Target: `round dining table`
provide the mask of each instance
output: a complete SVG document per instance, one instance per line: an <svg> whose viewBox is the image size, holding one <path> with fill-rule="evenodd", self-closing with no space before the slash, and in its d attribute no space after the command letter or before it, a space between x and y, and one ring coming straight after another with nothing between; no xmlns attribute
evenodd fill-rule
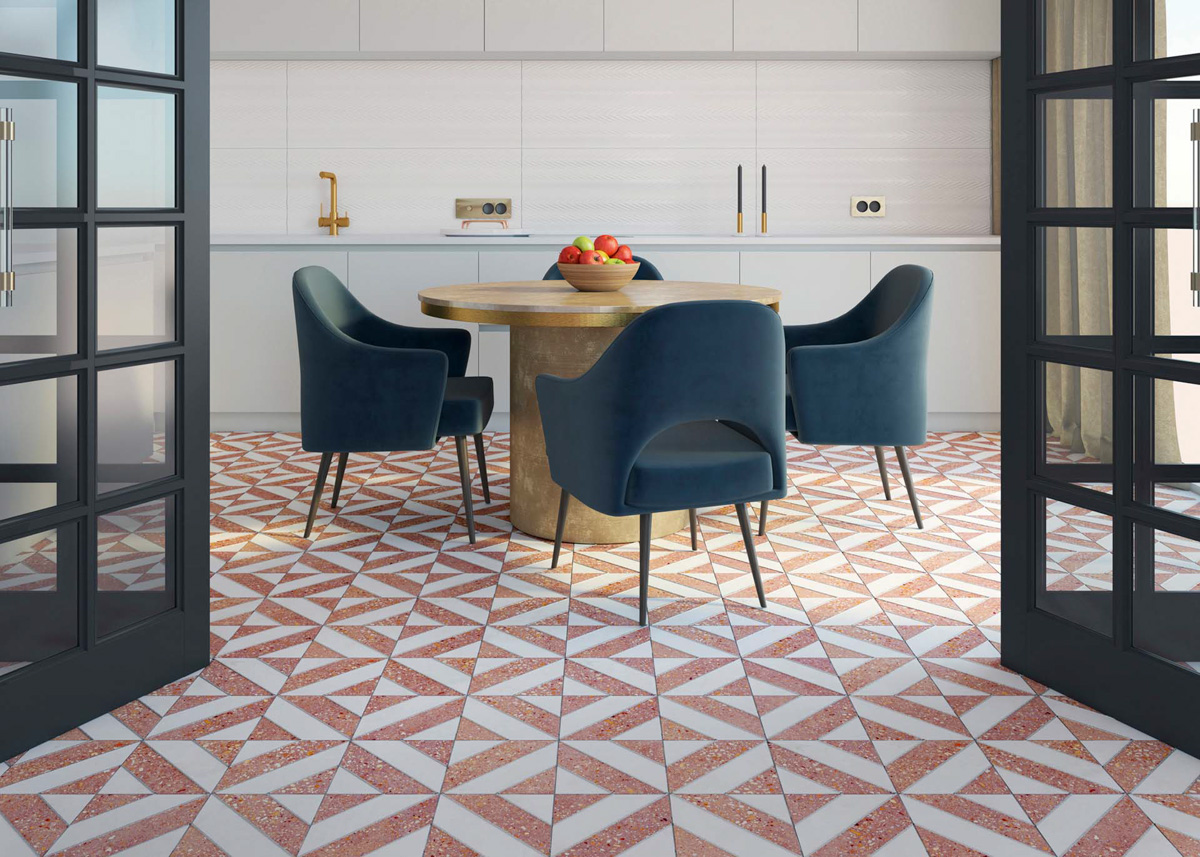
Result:
<svg viewBox="0 0 1200 857"><path fill-rule="evenodd" d="M534 382L539 374L576 378L588 370L627 324L642 312L669 303L702 300L750 300L778 309L781 293L774 289L736 284L672 281L635 280L617 292L579 292L564 281L542 280L438 286L420 291L421 312L441 319L507 326L511 328L510 347L510 518L513 528L544 539L554 539L560 491L551 479ZM638 517L609 517L576 502L570 505L563 540L570 543L603 544L629 543L638 540ZM652 529L654 538L686 528L687 510L654 515Z"/></svg>

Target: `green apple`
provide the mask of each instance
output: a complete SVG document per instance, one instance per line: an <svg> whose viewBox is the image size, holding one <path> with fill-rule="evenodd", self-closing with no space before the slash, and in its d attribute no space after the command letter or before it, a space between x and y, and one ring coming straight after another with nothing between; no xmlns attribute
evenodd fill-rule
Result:
<svg viewBox="0 0 1200 857"><path fill-rule="evenodd" d="M603 264L610 265L624 265L625 263L623 260L615 258L610 258Z"/></svg>
<svg viewBox="0 0 1200 857"><path fill-rule="evenodd" d="M590 252L595 249L593 241L588 236L579 236L574 240L573 245L583 252Z"/></svg>

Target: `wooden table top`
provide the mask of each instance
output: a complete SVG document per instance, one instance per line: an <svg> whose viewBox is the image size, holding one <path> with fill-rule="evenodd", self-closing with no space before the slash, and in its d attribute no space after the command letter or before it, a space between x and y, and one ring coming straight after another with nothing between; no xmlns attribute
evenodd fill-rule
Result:
<svg viewBox="0 0 1200 857"><path fill-rule="evenodd" d="M775 289L737 284L676 281L635 280L617 292L579 292L564 281L539 280L439 286L423 290L418 295L423 313L435 317L466 322L518 326L567 327L623 327L639 314L660 305L695 300L750 300L778 309L782 293Z"/></svg>

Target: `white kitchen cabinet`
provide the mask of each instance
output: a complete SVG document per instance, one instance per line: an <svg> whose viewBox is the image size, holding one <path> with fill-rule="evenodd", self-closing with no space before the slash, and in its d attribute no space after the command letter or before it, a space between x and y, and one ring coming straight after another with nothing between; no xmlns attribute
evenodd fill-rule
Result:
<svg viewBox="0 0 1200 857"><path fill-rule="evenodd" d="M1001 375L1000 370L1001 331L1000 326L1000 254L992 252L917 251L900 252L872 252L872 279L876 282L897 265L916 264L930 268L934 274L934 303L928 369L928 409L931 415L931 428L964 429L994 427L1000 408Z"/></svg>
<svg viewBox="0 0 1200 857"><path fill-rule="evenodd" d="M292 292L292 274L299 268L310 265L322 265L344 280L347 275L347 255L346 251L293 249L277 251L214 251L211 255L211 411L216 415L239 414L253 420L253 414L297 414L299 410L299 367ZM220 416L214 420L214 428L229 427ZM242 424L241 428L271 428L275 426Z"/></svg>
<svg viewBox="0 0 1200 857"><path fill-rule="evenodd" d="M485 0L485 49L489 52L519 51L542 52L601 52L604 47L604 0Z"/></svg>
<svg viewBox="0 0 1200 857"><path fill-rule="evenodd" d="M556 247L545 247L535 250L479 250L479 261L478 278L479 282L496 282L540 280L555 262L560 248Z"/></svg>
<svg viewBox="0 0 1200 857"><path fill-rule="evenodd" d="M510 336L508 327L486 326L480 331L477 342L478 364L478 374L492 377L494 388L494 412L498 414L510 413L511 405L510 362L509 358Z"/></svg>
<svg viewBox="0 0 1200 857"><path fill-rule="evenodd" d="M1000 0L859 0L859 29L858 50L863 52L971 54L992 57L1000 55Z"/></svg>
<svg viewBox="0 0 1200 857"><path fill-rule="evenodd" d="M733 49L733 0L605 0L604 19L604 50L611 52L664 52L729 51Z"/></svg>
<svg viewBox="0 0 1200 857"><path fill-rule="evenodd" d="M834 318L846 312L865 296L871 285L871 254L864 251L746 251L741 254L741 284L776 288L781 291L780 316L784 324L809 324Z"/></svg>
<svg viewBox="0 0 1200 857"><path fill-rule="evenodd" d="M858 50L858 0L734 0L734 50L741 51L785 52L797 51L814 52L852 52Z"/></svg>
<svg viewBox="0 0 1200 857"><path fill-rule="evenodd" d="M739 253L735 251L720 251L699 249L683 251L665 251L652 248L641 250L634 248L636 254L654 264L666 280L702 282L733 283L739 282Z"/></svg>
<svg viewBox="0 0 1200 857"><path fill-rule="evenodd" d="M360 47L361 51L433 52L482 51L484 47L484 0L361 0Z"/></svg>
<svg viewBox="0 0 1200 857"><path fill-rule="evenodd" d="M234 53L268 55L275 53L314 52L351 52L359 50L359 0L289 0L285 5L278 0L211 0L210 11L211 53Z"/></svg>

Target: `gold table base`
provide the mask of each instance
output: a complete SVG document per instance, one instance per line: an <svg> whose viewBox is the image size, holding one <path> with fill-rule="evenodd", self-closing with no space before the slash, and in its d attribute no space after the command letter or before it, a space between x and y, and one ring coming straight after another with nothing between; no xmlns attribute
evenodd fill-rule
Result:
<svg viewBox="0 0 1200 857"><path fill-rule="evenodd" d="M511 328L510 349L511 395L510 513L513 528L550 541L554 538L561 489L551 479L535 388L535 379L540 373L576 378L591 367L623 328L616 327L557 327L515 326ZM595 511L574 498L570 505L564 533L564 543L613 544L635 542L639 537L637 516L611 517ZM651 530L655 538L679 531L688 525L687 512L656 513Z"/></svg>

